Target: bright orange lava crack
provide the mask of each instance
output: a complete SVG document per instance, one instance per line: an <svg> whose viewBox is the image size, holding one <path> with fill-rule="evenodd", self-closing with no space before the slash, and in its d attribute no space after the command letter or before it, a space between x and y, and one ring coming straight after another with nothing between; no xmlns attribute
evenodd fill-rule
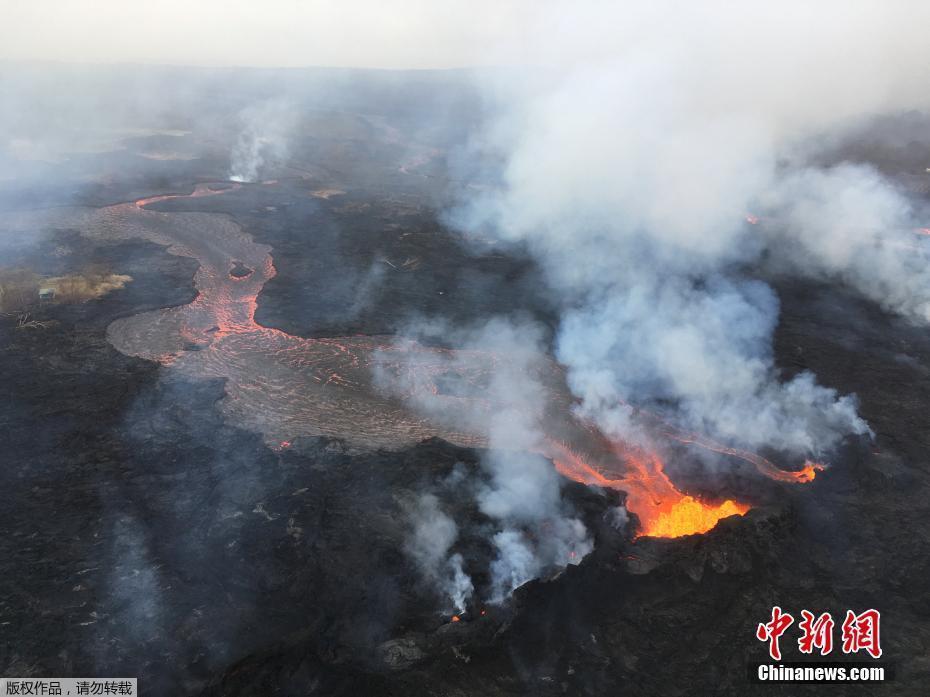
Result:
<svg viewBox="0 0 930 697"><path fill-rule="evenodd" d="M684 495L674 503L664 502L643 534L647 536L672 538L707 532L717 525L721 519L735 515L743 515L750 509L749 505L728 499L716 506L704 503L688 495Z"/></svg>
<svg viewBox="0 0 930 697"><path fill-rule="evenodd" d="M632 450L621 453L627 467L626 475L619 479L610 479L590 465L565 445L556 441L549 441L547 454L552 457L557 470L564 476L575 481L625 491L628 497L626 507L640 519L640 529L636 536L672 538L708 532L722 519L736 515L743 515L750 510L751 505L730 499L717 503L706 502L679 491L669 479L658 456ZM800 483L811 481L824 466L809 462L799 472L788 472L778 469L758 455L752 460L763 473L778 480Z"/></svg>

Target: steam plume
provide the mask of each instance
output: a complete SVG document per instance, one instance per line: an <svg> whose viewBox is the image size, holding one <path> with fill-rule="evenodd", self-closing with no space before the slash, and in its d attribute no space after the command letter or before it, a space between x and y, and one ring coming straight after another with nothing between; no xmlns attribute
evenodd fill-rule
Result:
<svg viewBox="0 0 930 697"><path fill-rule="evenodd" d="M238 182L255 182L265 167L280 162L287 155L287 137L295 122L296 110L281 99L256 103L245 108L239 113L240 132L232 152L229 179Z"/></svg>
<svg viewBox="0 0 930 697"><path fill-rule="evenodd" d="M474 367L468 358L469 352L480 352L482 356L502 357L488 376L488 382L476 384L464 380L454 385L455 394L467 397L465 410L416 383L423 371L417 369L417 354L410 353L411 369L398 374L376 371L376 379L385 391L404 396L423 414L440 422L453 421L486 436L489 448L481 461L488 478L480 482L459 483L457 491L473 492L480 511L495 522L490 540L497 555L491 566L491 602L502 602L514 589L548 569L579 562L593 547L588 531L561 496L562 479L547 460L531 451L538 451L544 439L540 422L548 394L533 376L545 360L539 326L497 318L475 328L452 328L440 323L423 323L409 327L406 335L420 338L442 336L461 349L447 355L443 373L450 375L468 375ZM412 549L430 549L431 553L416 556L430 568L441 566L454 537L454 522L436 513L434 499L429 495L425 498L427 515L420 514L411 545ZM447 580L434 573L431 578L448 589Z"/></svg>
<svg viewBox="0 0 930 697"><path fill-rule="evenodd" d="M571 26L581 30L549 34L551 55L560 63L542 81L525 78L495 91L501 116L476 143L503 161L498 186L452 210L448 218L463 230L493 233L501 243L525 246L536 256L563 304L556 356L568 368L570 387L581 400L580 413L614 436L635 441L641 435L632 427L630 402L662 411L680 425L750 449L768 445L797 455L824 454L848 434L868 433L853 400L819 384L809 372L785 381L775 365L771 338L778 319L778 297L752 274L767 252L790 273L837 277L888 308L926 322L930 296L925 244L911 241L905 230L915 225L907 199L873 169L849 166L821 169L807 165L805 147L827 128L843 126L883 109L924 105L925 52L899 38L910 35L906 13L886 13L880 4L863 3L845 13L832 6L775 8L752 3L711 12L669 3L633 8L583 2L578 8L549 7L536 16L544 26ZM745 224L745 213L761 208L774 216L761 227ZM880 68L886 51L897 59L892 79ZM609 39L596 26L616 27Z"/></svg>
<svg viewBox="0 0 930 697"><path fill-rule="evenodd" d="M439 588L450 600L456 611L460 613L465 611L466 602L473 592L472 581L463 568L463 557L459 554L449 555L449 551L458 536L458 529L455 521L441 510L436 496L432 494L423 494L409 512L409 516L413 531L407 542L407 549L418 565L425 579Z"/></svg>

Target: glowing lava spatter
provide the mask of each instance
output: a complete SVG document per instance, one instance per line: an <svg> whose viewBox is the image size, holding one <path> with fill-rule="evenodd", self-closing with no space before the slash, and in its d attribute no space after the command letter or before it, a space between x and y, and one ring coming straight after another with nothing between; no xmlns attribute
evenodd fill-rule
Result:
<svg viewBox="0 0 930 697"><path fill-rule="evenodd" d="M626 508L637 515L641 526L637 536L667 537L672 538L707 532L722 519L734 515L743 515L750 509L749 505L728 499L718 503L705 502L679 491L670 481L658 456L633 449L619 453L628 469L622 478L612 479L598 471L565 445L556 441L549 441L548 446L557 470L563 475L578 482L621 490L627 493Z"/></svg>

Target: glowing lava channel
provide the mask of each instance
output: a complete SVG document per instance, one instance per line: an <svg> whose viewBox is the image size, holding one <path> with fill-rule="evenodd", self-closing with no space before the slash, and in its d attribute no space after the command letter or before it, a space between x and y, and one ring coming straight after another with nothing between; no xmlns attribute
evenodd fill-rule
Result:
<svg viewBox="0 0 930 697"><path fill-rule="evenodd" d="M481 434L432 422L411 412L402 401L380 395L371 383L373 366L399 374L415 370L417 379L410 382L445 402L452 413L469 414L480 400L441 394L435 381L447 368L446 352L469 364L468 372L476 381L493 369L500 358L484 352L439 350L410 342L398 345L393 337L351 337L304 339L256 323L257 296L265 283L276 274L268 245L260 245L226 217L200 213L162 213L146 210L146 205L181 197L170 193L83 214L83 234L143 238L168 246L169 253L196 258L201 265L195 275L198 297L187 305L145 312L115 321L108 329L108 338L121 352L158 361L192 376L225 378L224 415L240 426L262 433L269 445L279 451L290 447L293 438L302 435L328 435L375 447L397 448L434 436L468 447L487 447ZM707 532L723 518L748 512L750 505L729 499L709 502L679 491L668 477L658 455L615 444L616 455L626 468L621 478L606 477L560 441L550 440L543 450L562 475L579 482L626 491L628 508L641 521L638 536L676 537ZM678 431L657 416L640 412L661 433L675 440L746 460L768 477L785 482L809 482L823 466L808 462L800 472L784 472L759 455L722 445L700 435ZM218 195L232 190L198 185L191 197ZM240 265L253 270L249 275L233 276L230 271ZM551 400L562 399L561 388L550 391Z"/></svg>
<svg viewBox="0 0 930 697"><path fill-rule="evenodd" d="M720 520L735 515L744 515L751 507L747 504L728 499L718 503L705 502L678 490L665 473L663 464L657 455L632 451L620 453L627 467L627 473L620 479L611 479L597 470L562 443L550 441L550 454L558 471L564 476L575 481L625 491L628 495L626 507L638 517L641 526L636 537L644 536L672 538L704 533L715 527Z"/></svg>

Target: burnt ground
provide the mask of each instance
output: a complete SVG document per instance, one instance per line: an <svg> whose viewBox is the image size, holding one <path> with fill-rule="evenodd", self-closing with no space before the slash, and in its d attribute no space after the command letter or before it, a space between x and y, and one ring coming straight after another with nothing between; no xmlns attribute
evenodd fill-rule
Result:
<svg viewBox="0 0 930 697"><path fill-rule="evenodd" d="M222 381L183 381L151 363L121 355L106 342L105 327L117 317L192 300L194 263L145 243L100 244L64 234L13 251L4 261L53 276L96 265L133 276L134 282L95 301L37 306L30 317L43 325L18 328L16 315L0 317L0 422L5 437L0 474L0 675L137 675L146 695L806 695L924 695L930 674L930 561L928 432L930 336L836 286L775 278L782 306L774 351L785 373L810 368L822 384L859 395L860 412L876 432L875 442L852 442L833 457L831 470L804 488L760 484L751 472L738 470L735 486L759 504L744 518L726 520L708 535L672 540L631 540L607 522L618 495L565 482L563 494L596 536L596 550L578 565L522 586L504 607L472 607L454 624L404 552L406 504L425 489L440 497L463 531L457 545L479 587L487 581L487 519L448 481L457 467L481 478L480 453L432 440L401 452L363 452L331 439L302 439L275 453L257 435L227 426L218 412ZM467 323L494 314L529 315L551 328L554 321L532 264L517 254L468 252L436 219L431 207L445 185L434 174L412 178L383 163L405 155L390 144L366 144L364 118L336 145L322 137L301 143L300 159L325 161L326 168L214 197L166 201L153 209L225 212L272 249L278 274L259 296L258 321L301 336L394 332L423 315ZM789 612L878 608L882 613L882 647L897 679L883 686L763 687L747 683L747 664L767 655L753 633L776 603ZM72 162L73 175L25 195L20 182L0 192L0 207L58 205L65 190L71 203L98 205L169 191L188 192L196 181L223 179L226 164L215 143L195 150L196 161L142 163L130 150L91 158L96 175L84 178L85 163ZM319 199L312 191L355 183L345 194ZM782 644L787 659L798 658L791 629ZM165 135L134 143L135 148L163 147Z"/></svg>
<svg viewBox="0 0 930 697"><path fill-rule="evenodd" d="M2 556L7 566L0 585L0 662L4 674L134 674L154 694L264 695L273 694L695 694L808 694L803 687L765 689L746 683L746 663L765 657L752 632L774 604L834 612L877 606L882 612L883 649L898 673L887 694L921 694L930 669L926 658L928 595L926 434L923 430L930 342L926 334L836 287L783 280L775 283L783 303L775 350L784 370L812 369L824 384L859 394L861 413L876 431L876 443L853 443L837 456L830 471L807 487L771 489L745 519L729 519L708 535L669 541L630 541L604 522L615 495L566 483L566 494L598 537L594 554L552 579L528 583L504 608L471 608L463 621L452 625L405 555L404 502L426 487L440 496L466 531L459 543L479 584L489 559L481 515L443 482L458 463L476 472L480 454L433 440L401 453L362 453L326 439L302 439L280 454L268 450L257 435L225 426L214 405L224 394L221 381L188 382L168 377L155 365L119 354L105 341L105 327L116 317L191 300L193 263L142 242L100 245L64 233L34 250L31 262L45 273L62 273L94 263L135 277L125 288L81 305L48 305L33 312L44 328L16 328L14 318L3 319L4 432L8 434L3 481ZM879 694L876 688L836 686L834 694ZM301 277L283 264L279 283L285 288Z"/></svg>
<svg viewBox="0 0 930 697"><path fill-rule="evenodd" d="M162 201L148 208L159 211L200 211L230 214L258 242L271 245L277 275L265 284L259 298L256 321L303 337L398 333L423 320L442 319L457 326L483 323L490 315L529 316L551 329L556 321L541 274L530 259L517 253L504 253L496 249L478 250L438 222L435 211L423 203L422 195L403 191L408 178L393 172L385 176L396 183L391 191L361 187L326 199L312 195L322 185L314 180L284 179L273 185L248 185L222 196Z"/></svg>
<svg viewBox="0 0 930 697"><path fill-rule="evenodd" d="M192 300L192 263L148 244L124 243L95 248L76 236L61 235L38 247L34 264L51 263L56 273L103 263L135 278L126 288L78 306L46 305L31 314L42 326L19 328L12 317L3 321L4 394L2 420L8 437L2 485L7 502L2 512L4 574L0 587L0 664L5 675L137 673L150 694L196 694L227 665L287 638L298 643L309 637L323 669L372 690L386 688L385 672L411 661L403 655L427 656L461 644L459 635L443 636L449 617L436 612L440 602L422 582L402 548L407 533L403 505L428 487L443 493L456 516L472 526L459 543L480 583L491 557L484 530L489 523L470 501L442 484L456 468L477 471L478 454L433 440L401 453L358 453L331 439L301 439L281 454L267 449L258 435L226 427L214 405L223 395L222 381L191 382L165 377L154 364L120 355L105 341L105 327L118 316ZM603 513L618 497L567 483L565 491L593 528L604 528ZM485 639L510 616L506 609L493 611L479 635Z"/></svg>
<svg viewBox="0 0 930 697"><path fill-rule="evenodd" d="M329 663L312 636L283 641L233 665L206 694L298 694L308 684L318 685L319 694L485 695L490 694L600 694L673 695L924 694L930 663L926 658L928 603L927 467L924 419L930 342L924 331L907 325L835 286L782 281L777 285L783 304L775 351L785 371L814 369L823 383L859 394L861 411L876 432L875 443L852 443L835 456L831 470L808 487L782 489L771 504L754 509L743 519L728 519L707 535L675 540L625 540L600 530L595 552L553 580L531 582L516 592L511 615L491 637L477 629L485 618L446 627L446 633L460 632L460 643L393 672L375 671L360 675ZM843 616L847 608L878 607L882 613L884 659L896 672L895 682L880 686L760 686L747 683L747 664L766 658L763 647L752 637L756 623L766 620L775 603L797 616L802 607ZM786 660L802 659L791 640L782 643Z"/></svg>

